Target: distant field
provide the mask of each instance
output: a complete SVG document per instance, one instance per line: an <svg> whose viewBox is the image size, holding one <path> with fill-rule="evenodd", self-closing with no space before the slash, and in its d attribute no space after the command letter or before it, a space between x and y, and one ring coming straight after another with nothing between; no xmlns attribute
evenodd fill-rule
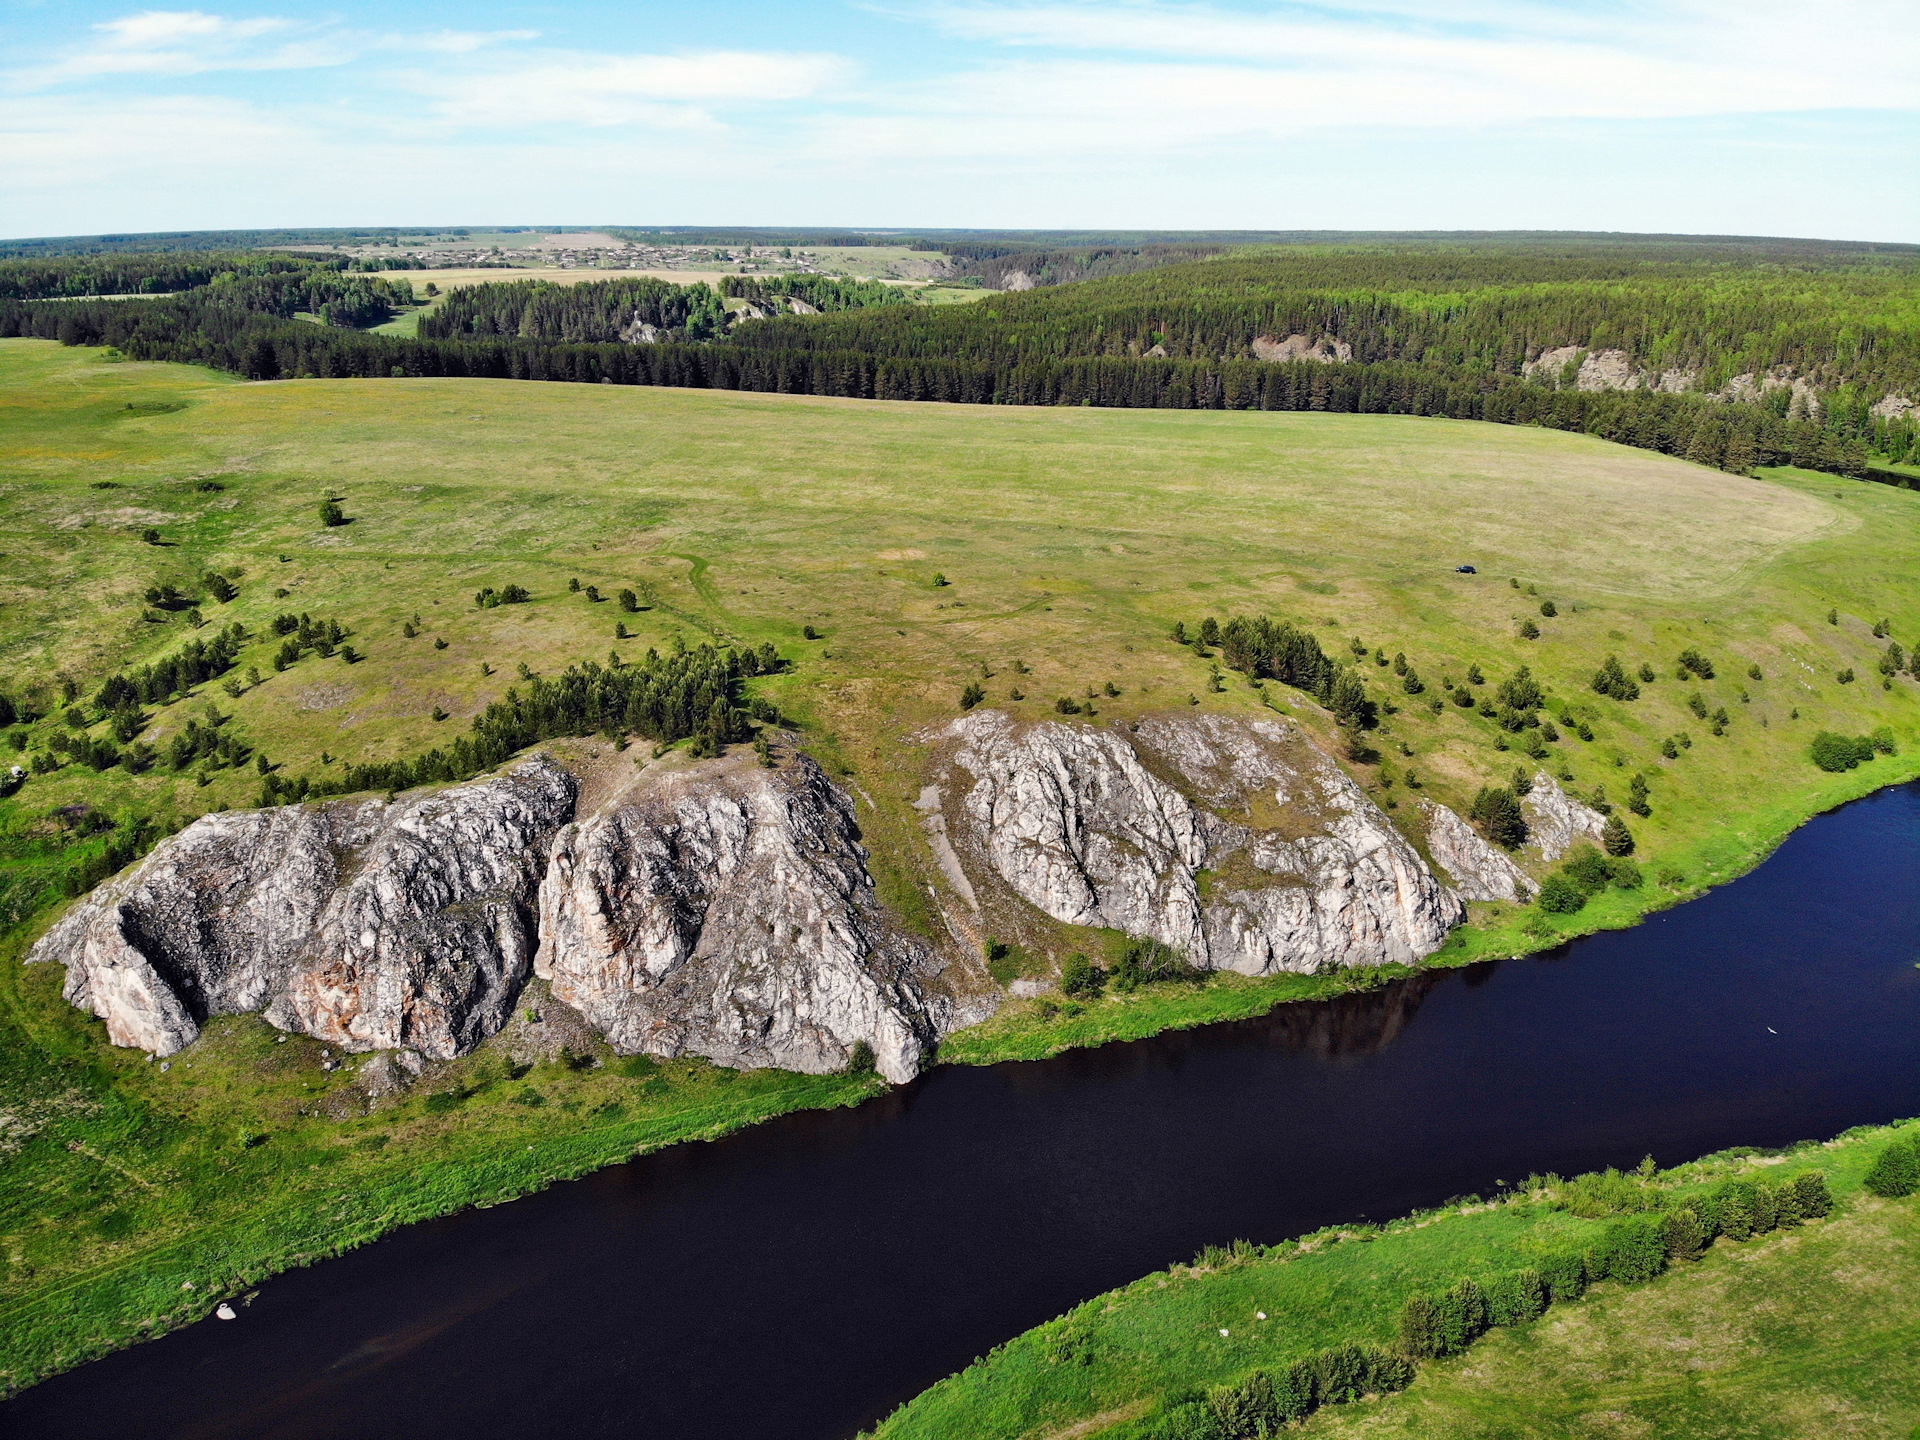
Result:
<svg viewBox="0 0 1920 1440"><path fill-rule="evenodd" d="M486 284L538 280L558 284L571 284L619 278L653 277L689 285L700 281L714 286L724 274L738 273L733 270L622 269L586 267L567 268L529 265L509 268L463 268L391 272L391 278L410 280L418 293L431 281L443 290Z"/></svg>

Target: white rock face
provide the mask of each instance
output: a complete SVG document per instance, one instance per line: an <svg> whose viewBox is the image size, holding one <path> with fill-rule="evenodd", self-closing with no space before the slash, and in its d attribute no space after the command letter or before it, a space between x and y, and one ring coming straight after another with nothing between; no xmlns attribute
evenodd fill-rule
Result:
<svg viewBox="0 0 1920 1440"><path fill-rule="evenodd" d="M1474 901L1524 903L1539 891L1536 883L1502 851L1488 842L1456 813L1432 800L1421 802L1427 821L1427 842L1434 859L1447 871L1459 896Z"/></svg>
<svg viewBox="0 0 1920 1440"><path fill-rule="evenodd" d="M193 1041L208 1016L265 1009L273 1022L358 1051L407 1044L440 1059L464 1052L503 1023L533 956L532 913L546 837L571 814L573 779L552 763L535 759L502 776L391 805L374 799L210 815L163 842L145 860L88 895L38 942L27 959L66 965L65 997L104 1019L111 1041L167 1057Z"/></svg>
<svg viewBox="0 0 1920 1440"><path fill-rule="evenodd" d="M1330 364L1351 361L1352 345L1331 336L1323 336L1316 341L1303 334L1294 334L1283 338L1260 336L1251 341L1251 349L1257 359L1277 363L1308 361Z"/></svg>
<svg viewBox="0 0 1920 1440"><path fill-rule="evenodd" d="M1587 350L1578 346L1563 346L1542 351L1536 359L1523 364L1523 374L1550 384L1559 384L1566 366L1578 358L1580 362L1573 387L1581 391L1632 390L1644 388L1669 393L1682 393L1691 389L1698 375L1694 372L1673 368L1657 373L1637 368L1628 352L1615 349Z"/></svg>
<svg viewBox="0 0 1920 1440"><path fill-rule="evenodd" d="M1531 792L1522 799L1523 813L1529 827L1528 845L1537 849L1542 859L1548 863L1556 862L1578 844L1585 842L1600 843L1606 819L1596 811L1567 795L1546 771L1537 771L1533 779Z"/></svg>
<svg viewBox="0 0 1920 1440"><path fill-rule="evenodd" d="M796 756L773 771L736 756L644 781L602 813L564 831L556 841L541 894L541 942L535 972L551 980L554 996L580 1010L621 1051L673 1056L691 1052L736 1067L771 1066L816 1073L841 1069L857 1041L871 1045L879 1072L898 1083L911 1078L948 1017L946 1005L923 990L919 977L935 965L930 946L889 924L876 899L850 801L807 756Z"/></svg>
<svg viewBox="0 0 1920 1440"><path fill-rule="evenodd" d="M1355 783L1294 726L1280 719L1247 721L1212 715L1148 718L1133 733L1053 722L1022 726L1000 711L986 711L955 721L939 737L954 742L951 764L973 780L944 807L949 820L964 816L962 853L991 871L1015 893L1058 920L1150 937L1183 951L1190 963L1254 975L1340 966L1409 963L1439 947L1464 909Z"/></svg>

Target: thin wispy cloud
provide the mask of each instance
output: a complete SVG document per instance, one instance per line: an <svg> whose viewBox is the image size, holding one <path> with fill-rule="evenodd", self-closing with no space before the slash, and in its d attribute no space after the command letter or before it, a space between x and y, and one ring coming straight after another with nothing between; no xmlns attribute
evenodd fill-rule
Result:
<svg viewBox="0 0 1920 1440"><path fill-rule="evenodd" d="M489 128L555 124L598 128L623 125L695 128L717 124L715 105L754 107L806 99L846 86L858 72L854 64L834 54L720 50L671 55L541 54L515 65L456 73L411 72L406 81L414 92L429 99L434 117L448 126Z"/></svg>
<svg viewBox="0 0 1920 1440"><path fill-rule="evenodd" d="M12 7L0 37L0 231L18 234L196 224L378 222L397 206L412 218L438 185L459 209L508 215L537 204L548 215L717 218L716 196L739 222L1145 225L1380 224L1699 228L1920 239L1920 191L1900 182L1920 161L1920 8L1908 0L1056 0L715 0L700 7L583 0L534 12L512 0L466 0L459 27L407 27L405 14L374 0L260 0L259 9L146 8L70 0L60 6Z"/></svg>
<svg viewBox="0 0 1920 1440"><path fill-rule="evenodd" d="M7 78L22 88L49 88L114 77L147 76L181 78L225 72L255 72L323 69L349 65L368 56L415 49L446 55L466 55L499 44L535 39L537 30L462 31L440 30L421 34L373 33L330 19L312 23L280 15L237 18L197 11L147 11L91 25L88 41L36 66L17 68Z"/></svg>

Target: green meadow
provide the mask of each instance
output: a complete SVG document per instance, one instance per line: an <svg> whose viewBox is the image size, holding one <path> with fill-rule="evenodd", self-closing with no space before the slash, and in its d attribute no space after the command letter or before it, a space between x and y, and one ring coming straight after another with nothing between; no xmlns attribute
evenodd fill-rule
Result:
<svg viewBox="0 0 1920 1440"><path fill-rule="evenodd" d="M1095 695L1096 724L1168 709L1289 714L1336 750L1346 740L1312 701L1270 682L1263 690L1168 636L1173 623L1265 613L1311 627L1330 653L1404 653L1428 687L1409 697L1391 667L1361 662L1384 712L1353 772L1412 834L1420 795L1462 808L1521 761L1492 719L1425 701L1478 666L1491 689L1525 663L1574 723L1543 760L1572 790L1624 803L1633 776L1646 778L1651 815L1629 816L1646 879L1565 917L1484 905L1432 964L1520 953L1681 900L1748 868L1812 813L1916 772L1920 719L1913 678L1881 679L1879 621L1907 648L1920 634L1920 492L1787 470L1745 478L1563 432L1406 417L938 406L702 391L440 380L246 382L36 341L0 341L0 691L44 710L0 761L27 764L57 734L107 734L84 703L106 677L239 621L251 636L231 678L159 707L140 740L160 747L208 711L289 779L441 744L527 672L703 641L776 644L790 671L754 682L863 801L859 813L883 892L930 926L918 897L947 883L919 840L920 730L954 716L966 684L1028 719ZM524 1023L370 1110L312 1044L245 1016L220 1021L164 1074L59 1000L59 973L17 963L111 823L142 816L165 824L258 800L258 767L170 769L70 765L34 774L0 813L0 1384L14 1386L204 1311L263 1277L417 1219L797 1107L858 1102L877 1081L615 1061L588 1035L542 1049ZM1377 977L1220 978L1066 1005L1020 1002L947 1043L945 1059L978 1064L1241 1015ZM354 652L273 669L275 615L339 621ZM1898 750L1830 775L1807 759L1814 732L1887 729ZM1589 681L1608 654L1657 673L1632 703L1596 695ZM1714 679L1675 679L1675 656L1690 647L1712 660ZM572 743L601 765L648 758L591 738ZM529 603L478 609L475 592L514 584ZM158 606L146 592L167 585L198 603ZM320 505L335 496L349 523L322 525ZM1717 737L1689 703L1729 714ZM214 600L210 572L238 591Z"/></svg>

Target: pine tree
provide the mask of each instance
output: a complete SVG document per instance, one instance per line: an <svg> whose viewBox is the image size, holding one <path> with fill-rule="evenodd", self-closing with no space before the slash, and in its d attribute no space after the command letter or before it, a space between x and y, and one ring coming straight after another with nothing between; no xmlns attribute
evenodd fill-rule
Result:
<svg viewBox="0 0 1920 1440"><path fill-rule="evenodd" d="M1602 832L1602 843L1608 854L1615 857L1624 857L1633 854L1635 843L1632 834L1622 818L1616 814L1608 818Z"/></svg>

